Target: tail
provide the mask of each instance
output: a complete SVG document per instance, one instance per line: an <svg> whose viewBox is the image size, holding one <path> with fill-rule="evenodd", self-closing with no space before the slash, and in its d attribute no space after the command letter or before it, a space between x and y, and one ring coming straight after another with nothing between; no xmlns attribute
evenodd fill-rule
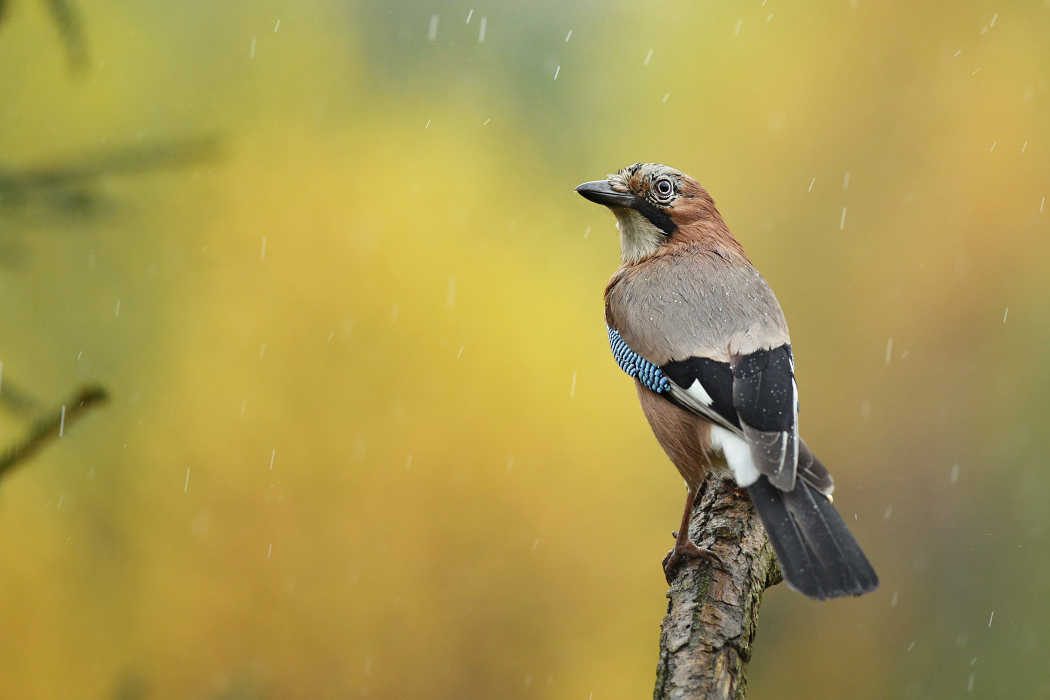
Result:
<svg viewBox="0 0 1050 700"><path fill-rule="evenodd" d="M798 479L793 491L785 492L771 485L765 476L761 477L747 489L771 540L785 580L789 586L809 597L820 600L851 595L855 596L875 590L879 583L876 573L830 501L804 480Z"/></svg>

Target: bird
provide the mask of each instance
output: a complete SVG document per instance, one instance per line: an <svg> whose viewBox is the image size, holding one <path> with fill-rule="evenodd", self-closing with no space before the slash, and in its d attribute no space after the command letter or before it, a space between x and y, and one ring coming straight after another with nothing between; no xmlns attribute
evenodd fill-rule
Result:
<svg viewBox="0 0 1050 700"><path fill-rule="evenodd" d="M879 577L832 503L833 478L798 434L799 400L788 327L779 301L725 223L708 192L694 179L675 168L653 163L636 163L602 180L582 183L575 192L613 212L620 235L622 263L605 288L605 317L611 349L619 367L635 380L641 408L660 444L687 484L686 504L674 546L662 562L669 586L685 561L701 557L724 569L721 559L712 550L698 547L688 534L696 492L709 471L730 475L749 495L769 537L788 587L817 600L860 595L877 589Z"/></svg>

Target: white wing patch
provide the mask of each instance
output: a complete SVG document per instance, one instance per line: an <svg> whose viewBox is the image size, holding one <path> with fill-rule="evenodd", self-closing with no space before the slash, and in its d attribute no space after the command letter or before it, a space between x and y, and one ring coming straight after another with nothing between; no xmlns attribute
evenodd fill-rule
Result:
<svg viewBox="0 0 1050 700"><path fill-rule="evenodd" d="M737 434L717 425L712 425L710 438L712 446L721 450L733 474L735 480L740 487L746 487L758 480L760 474L754 463L751 453L751 449L747 442Z"/></svg>
<svg viewBox="0 0 1050 700"><path fill-rule="evenodd" d="M687 393L697 399L702 405L710 407L713 404L713 400L703 387L699 379L696 379L690 387L688 388Z"/></svg>

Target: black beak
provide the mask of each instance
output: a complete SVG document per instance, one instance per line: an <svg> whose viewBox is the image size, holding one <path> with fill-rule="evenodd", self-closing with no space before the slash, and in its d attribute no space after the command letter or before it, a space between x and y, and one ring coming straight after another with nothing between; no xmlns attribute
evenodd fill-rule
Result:
<svg viewBox="0 0 1050 700"><path fill-rule="evenodd" d="M614 190L606 179L598 181L587 182L578 186L575 191L590 201L610 207L632 208L636 200L635 195Z"/></svg>

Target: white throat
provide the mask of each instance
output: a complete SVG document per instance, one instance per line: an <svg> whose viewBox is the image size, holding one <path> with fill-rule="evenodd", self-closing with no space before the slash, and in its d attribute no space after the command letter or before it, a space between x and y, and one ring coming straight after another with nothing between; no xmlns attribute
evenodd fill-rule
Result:
<svg viewBox="0 0 1050 700"><path fill-rule="evenodd" d="M617 218L617 226L620 232L622 260L624 264L633 265L650 256L664 243L664 236L663 232L638 212L632 209L617 207L610 208Z"/></svg>

